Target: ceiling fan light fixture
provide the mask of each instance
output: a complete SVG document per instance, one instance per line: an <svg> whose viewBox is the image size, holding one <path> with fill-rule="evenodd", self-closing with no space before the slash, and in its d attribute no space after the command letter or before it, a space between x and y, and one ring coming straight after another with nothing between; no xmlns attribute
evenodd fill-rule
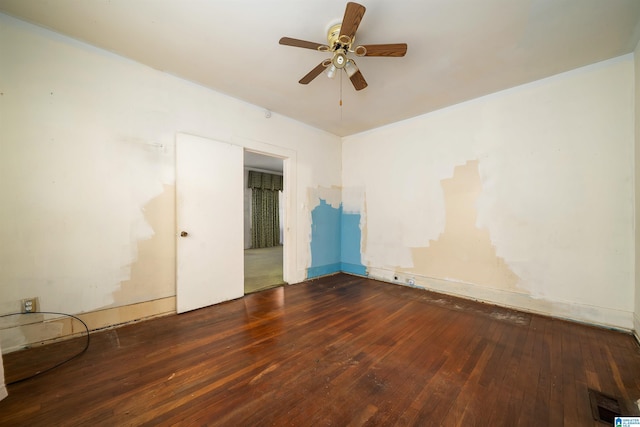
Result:
<svg viewBox="0 0 640 427"><path fill-rule="evenodd" d="M333 65L334 66L339 69L343 69L348 61L348 59L346 55L346 51L342 49L338 49L335 53L331 61Z"/></svg>
<svg viewBox="0 0 640 427"><path fill-rule="evenodd" d="M353 60L348 60L345 65L345 70L348 76L351 77L356 73L357 73L359 69L358 68Z"/></svg>
<svg viewBox="0 0 640 427"><path fill-rule="evenodd" d="M331 79L332 79L336 76L335 75L337 68L332 64L329 68L328 66L327 77Z"/></svg>
<svg viewBox="0 0 640 427"><path fill-rule="evenodd" d="M288 37L281 38L278 44L315 50L325 53L330 53L331 57L324 60L304 76L298 83L306 85L326 70L328 78L333 78L342 68L347 73L352 84L357 91L365 89L368 85L361 72L354 61L347 56L350 52L359 57L401 57L405 55L407 50L407 43L355 45L357 31L366 9L363 5L349 1L346 6L342 21L338 23L331 23L327 33L327 45Z"/></svg>

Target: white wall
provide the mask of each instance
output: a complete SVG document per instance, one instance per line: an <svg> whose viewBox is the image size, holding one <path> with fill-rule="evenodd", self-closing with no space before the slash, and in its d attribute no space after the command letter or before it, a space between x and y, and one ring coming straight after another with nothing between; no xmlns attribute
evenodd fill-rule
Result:
<svg viewBox="0 0 640 427"><path fill-rule="evenodd" d="M637 339L640 341L640 41L635 49L634 56L635 96L634 112L635 116L635 281L634 328Z"/></svg>
<svg viewBox="0 0 640 427"><path fill-rule="evenodd" d="M392 125L343 139L343 203L361 207L363 261L372 276L392 281L395 273L403 283L412 278L421 286L534 311L623 328L632 329L634 281L633 198L633 55L627 55L495 94Z"/></svg>
<svg viewBox="0 0 640 427"><path fill-rule="evenodd" d="M37 296L42 310L77 313L143 302L175 295L175 170L174 139L179 131L292 157L289 167L298 203L288 224L295 239L286 261L291 271L289 282L303 281L309 262L310 211L304 207L311 188L340 185L340 138L274 114L267 120L262 109L87 45L0 14L0 119L0 193L3 201L0 205L0 261L0 312L15 311L21 298Z"/></svg>

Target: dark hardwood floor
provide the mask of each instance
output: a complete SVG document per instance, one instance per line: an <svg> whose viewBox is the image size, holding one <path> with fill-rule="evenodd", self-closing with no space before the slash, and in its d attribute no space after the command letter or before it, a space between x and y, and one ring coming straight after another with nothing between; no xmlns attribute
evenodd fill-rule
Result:
<svg viewBox="0 0 640 427"><path fill-rule="evenodd" d="M508 426L605 426L593 419L588 388L619 398L629 414L638 414L633 402L640 398L640 349L631 335L462 300L424 291L340 274L301 284L272 289L212 307L92 334L90 347L83 355L52 371L9 386L9 397L0 403L0 425L46 425L121 426L134 425L313 426L325 425ZM8 382L82 348L83 340L79 339L4 355Z"/></svg>

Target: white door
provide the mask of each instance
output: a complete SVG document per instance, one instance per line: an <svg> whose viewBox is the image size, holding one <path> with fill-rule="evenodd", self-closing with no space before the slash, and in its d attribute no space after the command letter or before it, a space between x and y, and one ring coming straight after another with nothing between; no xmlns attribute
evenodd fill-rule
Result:
<svg viewBox="0 0 640 427"><path fill-rule="evenodd" d="M239 146L190 135L178 134L176 140L176 186L177 260L176 270L177 280L177 312L180 313L244 296L243 211L243 149Z"/></svg>

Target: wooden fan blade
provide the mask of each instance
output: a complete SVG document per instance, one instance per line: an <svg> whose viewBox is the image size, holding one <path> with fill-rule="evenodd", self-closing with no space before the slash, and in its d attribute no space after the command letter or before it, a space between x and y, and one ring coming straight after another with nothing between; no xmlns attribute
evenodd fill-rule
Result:
<svg viewBox="0 0 640 427"><path fill-rule="evenodd" d="M365 12L366 8L359 4L353 2L349 2L346 6L345 13L341 25L340 33L340 37L347 35L351 41L353 40L356 32Z"/></svg>
<svg viewBox="0 0 640 427"><path fill-rule="evenodd" d="M300 80L299 81L300 84L307 84L309 83L325 70L324 61L323 61Z"/></svg>
<svg viewBox="0 0 640 427"><path fill-rule="evenodd" d="M279 44L310 49L317 50L322 46L327 46L325 45L308 41L302 40L286 37L282 37L279 41Z"/></svg>
<svg viewBox="0 0 640 427"><path fill-rule="evenodd" d="M374 56L397 57L402 57L406 55L407 49L407 43L397 43L395 44L386 44L364 45L363 46L366 50L366 54L363 56Z"/></svg>
<svg viewBox="0 0 640 427"><path fill-rule="evenodd" d="M350 80L357 91L361 90L367 87L368 85L362 74L360 70L357 70L351 77L350 75Z"/></svg>

